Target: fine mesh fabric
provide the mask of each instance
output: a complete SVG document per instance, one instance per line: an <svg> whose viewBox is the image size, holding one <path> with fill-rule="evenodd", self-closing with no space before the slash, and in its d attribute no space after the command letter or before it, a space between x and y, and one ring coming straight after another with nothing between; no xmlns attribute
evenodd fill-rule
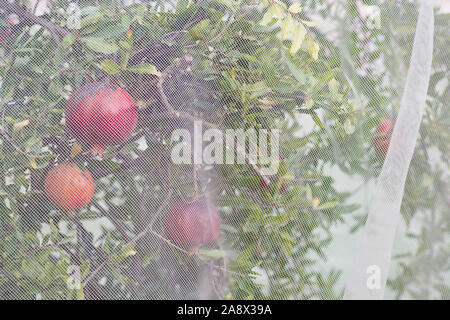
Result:
<svg viewBox="0 0 450 320"><path fill-rule="evenodd" d="M97 0L0 0L0 300L67 299L105 300L122 299L324 299L450 299L450 256L449 131L450 6L448 1L352 0L175 0L171 1Z"/></svg>

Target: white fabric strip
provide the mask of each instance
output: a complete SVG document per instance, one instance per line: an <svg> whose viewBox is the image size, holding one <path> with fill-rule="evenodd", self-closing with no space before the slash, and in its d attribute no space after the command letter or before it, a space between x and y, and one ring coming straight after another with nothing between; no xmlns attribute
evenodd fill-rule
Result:
<svg viewBox="0 0 450 320"><path fill-rule="evenodd" d="M425 105L430 75L433 49L434 19L433 5L431 1L423 1L421 5L409 70L399 112L388 151L369 210L368 218L361 236L353 265L349 269L344 299L383 299L388 274L390 266L393 244L400 213L400 209L404 191L404 186L410 163L414 150Z"/></svg>

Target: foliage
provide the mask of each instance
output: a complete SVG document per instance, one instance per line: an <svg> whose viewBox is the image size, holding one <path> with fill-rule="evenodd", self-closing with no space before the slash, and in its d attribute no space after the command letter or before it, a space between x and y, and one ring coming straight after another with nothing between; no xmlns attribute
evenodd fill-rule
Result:
<svg viewBox="0 0 450 320"><path fill-rule="evenodd" d="M79 1L79 11L68 8L67 0L55 0L49 14L39 17L26 15L15 5L1 5L5 14L12 10L20 13L21 22L11 28L13 34L0 47L1 136L0 141L0 299L147 299L194 298L203 297L247 299L339 299L342 295L339 270L324 271L319 267L327 258L324 250L333 238L331 228L344 222L344 217L360 207L348 201L351 194L336 191L334 177L326 173L326 167L336 166L348 174L361 176L368 180L375 178L383 160L370 145L374 128L387 114L394 115L398 105L400 88L384 86L383 77L399 77L403 65L387 68L382 75L358 72L361 44L355 25L358 18L356 7L349 1L347 13L341 32L350 52L345 52L342 44L321 34L313 17L331 15L327 1L309 1L290 3L286 1L215 0L203 1L181 0L176 2L156 1L152 7L146 1L125 6L119 0ZM170 158L171 132L177 128L189 128L194 120L202 120L208 126L222 130L229 128L281 129L279 172L266 189L260 186L261 174L250 164L205 166L175 165ZM124 87L135 99L139 108L139 124L134 136L125 144L106 148L102 158L87 155L88 146L74 139L66 129L64 112L67 99L76 88L91 81L111 82ZM435 212L418 237L420 258L436 260L438 267L429 274L438 280L449 261L447 252L436 249L430 253L427 243L443 241L448 220L440 201L446 182L440 179L439 168L426 164L426 147L415 154L409 179L421 183L408 183L402 213L408 221L419 212ZM189 256L188 251L167 239L163 227L164 214L172 203L194 197L213 198L221 214L221 240L200 249L198 256ZM70 215L62 213L49 202L43 193L43 180L50 167L67 159L89 169L95 181L96 194L88 207ZM448 95L448 85L443 93L431 94L422 132L423 144L438 148L443 159L448 159L448 111L443 107ZM370 63L381 55L397 57L400 49L393 34L389 41L378 41L376 51L368 53ZM390 284L400 297L410 284L421 279L403 276L391 280ZM448 59L446 55L433 77L431 89L448 73ZM81 286L72 286L74 265L79 271ZM424 269L414 258L403 270ZM383 21L383 35L397 29ZM404 14L415 12L416 6L408 5ZM378 30L372 30L368 37L376 40ZM311 129L305 128L310 119L315 124ZM357 217L358 227L365 217Z"/></svg>

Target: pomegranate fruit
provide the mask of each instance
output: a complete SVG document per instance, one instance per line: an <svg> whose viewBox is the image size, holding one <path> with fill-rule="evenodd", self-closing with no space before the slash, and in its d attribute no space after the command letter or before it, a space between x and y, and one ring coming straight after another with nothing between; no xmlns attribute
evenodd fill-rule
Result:
<svg viewBox="0 0 450 320"><path fill-rule="evenodd" d="M59 208L65 211L77 210L80 209L90 202L94 193L94 185L93 180L88 170L81 170L76 163L61 163L50 170L47 175L45 181L45 193L52 203Z"/></svg>
<svg viewBox="0 0 450 320"><path fill-rule="evenodd" d="M385 155L388 151L393 128L393 122L389 119L385 119L387 120L384 120L377 126L376 131L377 136L373 138L373 142L376 150L380 153Z"/></svg>
<svg viewBox="0 0 450 320"><path fill-rule="evenodd" d="M196 246L202 244L209 243L213 241L218 237L220 228L220 216L215 206L203 201L198 200L191 202L181 202L177 203L170 208L165 219L165 228L168 235L171 239L181 245Z"/></svg>
<svg viewBox="0 0 450 320"><path fill-rule="evenodd" d="M138 111L131 96L126 91L119 87L110 84L96 83L90 83L76 90L67 102L66 113L66 122L69 130L78 140L91 144L93 153L103 153L104 146L120 144L127 141L132 135L138 120Z"/></svg>

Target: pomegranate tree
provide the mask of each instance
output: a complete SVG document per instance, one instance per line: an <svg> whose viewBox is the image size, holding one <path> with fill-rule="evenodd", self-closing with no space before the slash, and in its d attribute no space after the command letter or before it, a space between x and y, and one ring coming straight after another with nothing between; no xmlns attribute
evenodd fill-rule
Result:
<svg viewBox="0 0 450 320"><path fill-rule="evenodd" d="M57 207L65 211L77 210L80 209L90 202L94 193L94 185L93 180L88 170L81 170L78 165L74 163L69 163L65 162L58 165L51 169L48 173L45 180L45 193L52 203Z"/></svg>
<svg viewBox="0 0 450 320"><path fill-rule="evenodd" d="M209 203L201 200L197 200L192 202L178 202L170 208L166 216L165 223L165 229L167 234L171 239L179 244L189 246L195 250L198 245L209 243L218 238L220 227L220 217L216 207Z"/></svg>
<svg viewBox="0 0 450 320"><path fill-rule="evenodd" d="M132 135L138 120L138 111L131 96L123 89L114 85L101 83L90 83L76 90L68 101L66 109L66 123L71 133L78 139L92 146L92 152L102 154L105 145L116 145L126 142Z"/></svg>
<svg viewBox="0 0 450 320"><path fill-rule="evenodd" d="M388 119L386 119L381 122L377 127L375 131L376 131L377 136L373 138L373 142L375 147L378 152L385 155L388 151L391 137L392 136L393 124L392 120Z"/></svg>

